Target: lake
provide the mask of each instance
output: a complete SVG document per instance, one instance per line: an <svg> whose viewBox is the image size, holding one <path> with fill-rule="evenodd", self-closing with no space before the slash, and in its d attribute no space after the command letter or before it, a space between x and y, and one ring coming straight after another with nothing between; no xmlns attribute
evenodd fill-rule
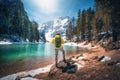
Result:
<svg viewBox="0 0 120 80"><path fill-rule="evenodd" d="M0 70L0 76L9 75L7 74L14 73L20 71L28 70L37 68L42 67L46 65L54 63L54 55L55 57L54 49L53 45L47 43L45 44L14 44L4 45L0 45L0 65L1 63ZM79 52L77 48L78 47L73 46L69 46L65 45L63 47L65 51L66 56L72 54L77 54ZM62 54L59 54L59 58L62 59Z"/></svg>

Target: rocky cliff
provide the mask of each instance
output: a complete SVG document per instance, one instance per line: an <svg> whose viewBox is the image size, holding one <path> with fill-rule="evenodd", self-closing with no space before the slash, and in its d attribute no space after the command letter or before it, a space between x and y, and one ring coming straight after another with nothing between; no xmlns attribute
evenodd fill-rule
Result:
<svg viewBox="0 0 120 80"><path fill-rule="evenodd" d="M22 4L21 0L0 0L0 40L4 40L17 41L25 41L26 39L30 41L34 41L37 40L38 42L38 36L37 34L35 35L34 36L36 36L35 39L32 39L33 35L34 33L32 32L37 32L37 29L32 30L34 29L31 28L35 27L35 28L39 27L34 25L33 26L34 22L31 22L28 17L27 14L24 9L23 2Z"/></svg>

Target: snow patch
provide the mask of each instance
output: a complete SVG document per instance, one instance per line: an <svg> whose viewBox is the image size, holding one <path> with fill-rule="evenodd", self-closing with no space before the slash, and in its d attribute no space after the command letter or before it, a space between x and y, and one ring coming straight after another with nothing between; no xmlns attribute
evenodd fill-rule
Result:
<svg viewBox="0 0 120 80"><path fill-rule="evenodd" d="M69 18L67 17L63 17L61 18L57 19L59 20L50 21L43 23L39 28L39 30L40 34L44 34L41 36L42 38L45 34L45 37L47 41L51 41L51 40L55 35L58 31L60 33L63 38L64 36L65 41L66 39L66 30L68 26L69 22Z"/></svg>
<svg viewBox="0 0 120 80"><path fill-rule="evenodd" d="M0 78L0 80L15 80L19 74L23 73L25 72L21 72L13 74Z"/></svg>
<svg viewBox="0 0 120 80"><path fill-rule="evenodd" d="M120 66L120 63L115 64L118 66Z"/></svg>
<svg viewBox="0 0 120 80"><path fill-rule="evenodd" d="M111 58L107 56L105 56L101 61L101 62L105 62L111 60Z"/></svg>
<svg viewBox="0 0 120 80"><path fill-rule="evenodd" d="M30 77L26 77L21 79L22 80L40 80L35 78Z"/></svg>
<svg viewBox="0 0 120 80"><path fill-rule="evenodd" d="M0 45L7 44L13 44L10 42L0 41Z"/></svg>
<svg viewBox="0 0 120 80"><path fill-rule="evenodd" d="M80 56L76 59L81 60L86 58L86 55L82 55L84 56Z"/></svg>
<svg viewBox="0 0 120 80"><path fill-rule="evenodd" d="M72 42L68 42L63 45L74 46L78 46L77 43Z"/></svg>
<svg viewBox="0 0 120 80"><path fill-rule="evenodd" d="M48 65L48 66L41 68L33 70L26 72L20 72L13 74L0 78L0 80L15 80L19 75L24 74L28 74L32 76L34 76L38 74L49 72L52 65ZM23 79L22 80L36 80L38 79L33 79L28 77ZM28 78L29 78L30 79L28 79Z"/></svg>
<svg viewBox="0 0 120 80"><path fill-rule="evenodd" d="M77 65L77 70L78 70L84 67L85 66L78 64L80 63L75 63L73 64Z"/></svg>
<svg viewBox="0 0 120 80"><path fill-rule="evenodd" d="M49 65L43 68L38 69L29 71L28 74L31 74L29 75L34 76L41 73L45 73L49 71L50 71L50 69L52 65Z"/></svg>
<svg viewBox="0 0 120 80"><path fill-rule="evenodd" d="M67 23L68 19L67 18L61 21L61 25L65 25Z"/></svg>
<svg viewBox="0 0 120 80"><path fill-rule="evenodd" d="M77 61L77 59L72 57L71 60L76 61Z"/></svg>

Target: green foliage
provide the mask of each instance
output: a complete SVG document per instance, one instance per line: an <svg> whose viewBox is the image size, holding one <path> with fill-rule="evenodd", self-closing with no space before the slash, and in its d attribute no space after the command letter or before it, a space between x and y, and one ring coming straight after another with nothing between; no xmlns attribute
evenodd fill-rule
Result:
<svg viewBox="0 0 120 80"><path fill-rule="evenodd" d="M94 11L90 8L86 10L83 10L81 14L80 15L80 11L78 11L78 15L77 26L77 33L78 41L82 41L87 39L87 40L91 41L92 39L92 34L94 34L90 31L92 31L92 22L94 15Z"/></svg>
<svg viewBox="0 0 120 80"><path fill-rule="evenodd" d="M66 30L66 36L67 40L71 40L73 37L73 27L71 22L70 21L68 28Z"/></svg>
<svg viewBox="0 0 120 80"><path fill-rule="evenodd" d="M96 28L98 33L102 30L103 26L103 22L102 19L98 19L96 22Z"/></svg>
<svg viewBox="0 0 120 80"><path fill-rule="evenodd" d="M118 0L95 0L96 4L96 17L97 19L101 19L103 20L99 23L97 23L100 29L101 29L101 26L103 26L102 29L102 31L108 31L108 30L113 32L113 41L118 41L119 40L120 32L120 26L119 28L120 24L120 17L119 19L120 12L119 8L120 9L119 3L120 5L120 1Z"/></svg>
<svg viewBox="0 0 120 80"><path fill-rule="evenodd" d="M78 12L77 27L77 35L78 41L86 40L91 41L99 32L103 32L112 31L113 33L113 39L114 41L118 41L120 39L119 35L120 37L120 26L119 28L120 22L119 14L120 10L119 12L120 6L119 7L120 1L116 0L117 1L109 0L95 0L96 7L95 11L90 8L86 10L84 10L83 9L82 14L80 10Z"/></svg>

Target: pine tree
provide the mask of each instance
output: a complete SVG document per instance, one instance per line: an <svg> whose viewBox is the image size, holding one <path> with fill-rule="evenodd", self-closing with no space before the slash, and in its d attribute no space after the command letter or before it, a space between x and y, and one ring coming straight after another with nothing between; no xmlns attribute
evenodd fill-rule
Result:
<svg viewBox="0 0 120 80"><path fill-rule="evenodd" d="M100 20L101 19L103 23L103 26L102 31L108 31L109 30L113 32L113 41L118 41L119 39L120 33L120 29L119 24L120 26L120 21L119 14L120 16L119 12L120 14L119 8L120 10L120 4L119 6L120 2L119 0L95 0L96 4L96 16L97 20Z"/></svg>
<svg viewBox="0 0 120 80"><path fill-rule="evenodd" d="M85 28L87 40L90 41L92 40L93 33L92 30L93 30L92 26L92 22L94 14L94 12L91 8L87 9L86 16L86 22L87 20L86 25L86 30Z"/></svg>
<svg viewBox="0 0 120 80"><path fill-rule="evenodd" d="M80 39L80 26L81 28L80 22L81 16L80 18L81 14L81 10L79 8L78 12L78 16L76 30L77 28L77 41L81 40Z"/></svg>
<svg viewBox="0 0 120 80"><path fill-rule="evenodd" d="M35 42L36 40L38 42L39 41L39 37L38 28L38 24L34 21L32 21L32 33L33 39L31 40Z"/></svg>
<svg viewBox="0 0 120 80"><path fill-rule="evenodd" d="M73 31L73 35L76 35L77 33L76 25L76 21L74 17L73 17L71 22L72 24Z"/></svg>
<svg viewBox="0 0 120 80"><path fill-rule="evenodd" d="M81 25L80 29L81 35L81 39L82 41L85 40L85 20L86 22L85 15L85 10L83 10L81 15L80 24L81 24L80 27Z"/></svg>
<svg viewBox="0 0 120 80"><path fill-rule="evenodd" d="M71 41L73 37L73 31L72 22L70 22L68 27L66 31L66 35L68 41L69 39Z"/></svg>

